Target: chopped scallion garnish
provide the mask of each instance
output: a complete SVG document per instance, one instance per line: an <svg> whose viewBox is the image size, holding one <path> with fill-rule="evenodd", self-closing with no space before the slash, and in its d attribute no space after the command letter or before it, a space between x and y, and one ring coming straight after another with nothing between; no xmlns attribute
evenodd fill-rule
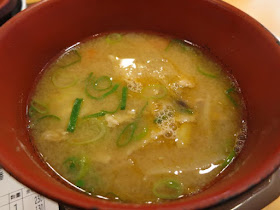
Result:
<svg viewBox="0 0 280 210"><path fill-rule="evenodd" d="M176 199L180 197L183 193L183 184L175 180L169 179L163 179L165 180L160 180L160 181L154 184L153 191L154 195L159 198L164 199Z"/></svg>
<svg viewBox="0 0 280 210"><path fill-rule="evenodd" d="M204 71L200 69L202 68L198 67L197 66L197 71L201 74L207 77L212 78L217 78L217 75L212 74Z"/></svg>
<svg viewBox="0 0 280 210"><path fill-rule="evenodd" d="M116 33L112 33L108 35L107 34L106 41L106 42L110 44L114 44L120 41L121 41L122 37L122 34Z"/></svg>
<svg viewBox="0 0 280 210"><path fill-rule="evenodd" d="M54 72L51 78L52 82L55 87L62 88L68 88L73 86L77 83L77 79L71 74L68 73L70 72L66 72L67 70L62 69L64 70L58 70Z"/></svg>
<svg viewBox="0 0 280 210"><path fill-rule="evenodd" d="M35 116L33 115L37 112L31 104L28 109L28 116L30 117Z"/></svg>
<svg viewBox="0 0 280 210"><path fill-rule="evenodd" d="M79 181L78 179L75 183L76 186L81 188L84 187L85 183L84 180L79 179Z"/></svg>
<svg viewBox="0 0 280 210"><path fill-rule="evenodd" d="M33 100L31 103L32 109L36 111L41 114L44 114L48 112L48 110L47 106L43 104L40 102Z"/></svg>
<svg viewBox="0 0 280 210"><path fill-rule="evenodd" d="M47 118L51 118L57 120L61 120L58 116L54 115L47 115L43 116L37 119L37 122Z"/></svg>
<svg viewBox="0 0 280 210"><path fill-rule="evenodd" d="M127 99L128 89L127 87L123 87L122 91L122 95L120 107L121 110L125 110L126 106Z"/></svg>
<svg viewBox="0 0 280 210"><path fill-rule="evenodd" d="M139 120L140 120L142 116L144 111L146 108L148 104L148 102L147 102L140 111L138 115L138 116L135 121L127 125L120 134L116 142L118 147L126 146L134 137L135 132L138 126ZM136 136L136 140L138 140L142 138L144 138L144 135L145 137L147 133L147 129L145 127L142 132Z"/></svg>
<svg viewBox="0 0 280 210"><path fill-rule="evenodd" d="M134 121L133 123L128 124L123 130L120 134L118 138L116 143L118 147L122 147L127 145L133 138L137 125Z"/></svg>
<svg viewBox="0 0 280 210"><path fill-rule="evenodd" d="M66 59L60 59L57 64L60 68L66 68L77 63L81 61L81 56L77 50L72 50L63 55L63 58L66 57L68 58Z"/></svg>
<svg viewBox="0 0 280 210"><path fill-rule="evenodd" d="M66 168L71 175L77 179L80 179L84 177L88 171L89 167L88 166L88 162L86 158L86 157L79 158L74 156L75 157L70 157L66 159L63 163L64 167L66 167Z"/></svg>
<svg viewBox="0 0 280 210"><path fill-rule="evenodd" d="M231 94L236 92L235 88L233 87L230 88L225 91L225 93L226 95L233 105L236 107L238 106L238 104L234 98L233 98Z"/></svg>
<svg viewBox="0 0 280 210"><path fill-rule="evenodd" d="M192 115L194 113L192 109L188 108L182 108L179 110L183 113L186 113Z"/></svg>
<svg viewBox="0 0 280 210"><path fill-rule="evenodd" d="M104 136L106 132L106 128L104 124L101 121L94 118L87 118L85 119L81 119L77 124L76 128L75 133L72 134L71 139L69 142L73 144L79 145L88 144L96 141L100 139Z"/></svg>
<svg viewBox="0 0 280 210"><path fill-rule="evenodd" d="M78 98L76 99L75 99L71 114L69 122L67 129L67 131L72 132L74 132L76 125L76 124L80 110L82 102L83 102L83 99L79 98Z"/></svg>
<svg viewBox="0 0 280 210"><path fill-rule="evenodd" d="M236 154L235 150L233 149L224 162L222 163L221 167L224 168L228 166L233 160L235 158Z"/></svg>
<svg viewBox="0 0 280 210"><path fill-rule="evenodd" d="M87 79L86 84L85 91L86 95L92 99L99 100L103 99L117 91L117 90L119 86L119 84L115 84L112 88L112 89L105 93L100 96L94 96L90 93L88 89L90 85L92 85L93 82L95 84L93 80L94 80L93 73L90 73L90 74Z"/></svg>
<svg viewBox="0 0 280 210"><path fill-rule="evenodd" d="M84 119L91 118L96 118L104 116L107 114L113 114L117 112L119 108L120 104L116 109L117 110L111 111L101 110L100 112L89 115L87 115L83 117Z"/></svg>
<svg viewBox="0 0 280 210"><path fill-rule="evenodd" d="M96 118L104 116L109 112L105 111L100 111L100 112L89 115L83 117L84 119L91 118Z"/></svg>
<svg viewBox="0 0 280 210"><path fill-rule="evenodd" d="M103 99L108 96L112 94L118 89L119 85L120 84L115 84L111 90L103 94L103 95L98 98L99 99Z"/></svg>
<svg viewBox="0 0 280 210"><path fill-rule="evenodd" d="M98 78L95 82L93 88L98 91L103 91L108 89L112 87L112 81L110 77L106 76L102 76Z"/></svg>
<svg viewBox="0 0 280 210"><path fill-rule="evenodd" d="M148 132L148 128L144 127L142 130L142 132L138 133L140 134L135 135L134 139L136 140L140 140L144 138L147 134Z"/></svg>
<svg viewBox="0 0 280 210"><path fill-rule="evenodd" d="M141 118L145 110L148 105L148 101L147 101L140 111L138 115L138 119Z"/></svg>
<svg viewBox="0 0 280 210"><path fill-rule="evenodd" d="M184 41L177 39L171 39L169 43L165 49L165 51L167 51L172 47L170 46L177 45L184 51L186 51L190 49L190 47L188 47Z"/></svg>

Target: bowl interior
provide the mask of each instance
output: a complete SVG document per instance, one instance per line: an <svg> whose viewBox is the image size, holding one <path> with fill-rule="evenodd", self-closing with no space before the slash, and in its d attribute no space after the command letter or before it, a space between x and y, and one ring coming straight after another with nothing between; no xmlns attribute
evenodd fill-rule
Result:
<svg viewBox="0 0 280 210"><path fill-rule="evenodd" d="M280 75L280 44L269 32L253 19L236 9L217 0L211 1L206 0L196 1L189 0L175 1L133 1L125 0L117 2L110 0L99 1L95 0L85 0L77 2L76 0L53 0L40 3L14 17L0 29L1 96L0 145L0 164L17 179L35 190L53 199L84 208L102 207L111 208L153 208L153 205L118 204L92 198L68 188L53 177L39 159L30 143L26 127L25 115L27 98L37 75L50 59L65 48L94 34L117 30L152 31L170 35L190 41L207 49L221 61L229 72L234 75L240 86L247 105L248 117L248 138L243 150L234 164L230 167L229 172L214 185L200 194L174 202L158 205L158 207L169 208L181 207L202 208L216 203L242 192L273 172L280 162L280 99L277 95L278 86Z"/></svg>

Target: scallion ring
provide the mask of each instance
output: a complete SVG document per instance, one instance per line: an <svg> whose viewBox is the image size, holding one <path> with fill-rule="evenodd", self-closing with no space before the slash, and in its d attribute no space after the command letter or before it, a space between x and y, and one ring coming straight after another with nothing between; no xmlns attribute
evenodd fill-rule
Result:
<svg viewBox="0 0 280 210"><path fill-rule="evenodd" d="M204 71L200 69L202 68L198 67L197 66L197 71L201 74L207 77L212 78L217 78L218 76Z"/></svg>
<svg viewBox="0 0 280 210"><path fill-rule="evenodd" d="M88 166L88 162L86 158L84 156L80 158L74 156L66 159L63 163L64 167L66 167L68 171L68 173L72 174L76 179L80 179L84 177L88 171L89 167Z"/></svg>
<svg viewBox="0 0 280 210"><path fill-rule="evenodd" d="M81 56L77 50L73 50L66 52L58 61L57 65L61 68L66 68L80 62L81 60Z"/></svg>
<svg viewBox="0 0 280 210"><path fill-rule="evenodd" d="M65 71L67 70L58 70L54 72L51 78L53 85L58 88L68 88L73 86L77 83L77 79L72 74L68 74L70 73Z"/></svg>
<svg viewBox="0 0 280 210"><path fill-rule="evenodd" d="M116 33L112 33L108 35L107 34L106 41L108 44L114 44L121 41L122 39L122 34Z"/></svg>
<svg viewBox="0 0 280 210"><path fill-rule="evenodd" d="M238 104L234 98L233 98L231 94L236 92L235 88L233 87L230 88L225 91L225 93L227 97L234 106L237 107L238 105Z"/></svg>
<svg viewBox="0 0 280 210"><path fill-rule="evenodd" d="M122 95L120 107L121 110L125 110L126 106L128 92L128 88L127 87L123 87L122 91Z"/></svg>
<svg viewBox="0 0 280 210"><path fill-rule="evenodd" d="M93 88L98 91L102 91L107 90L112 87L112 81L110 77L106 76L102 76L98 78L94 83Z"/></svg>
<svg viewBox="0 0 280 210"><path fill-rule="evenodd" d="M47 106L42 103L35 100L34 99L31 103L32 108L33 106L32 110L33 109L39 113L42 114L44 114L48 112L48 110Z"/></svg>
<svg viewBox="0 0 280 210"><path fill-rule="evenodd" d="M157 197L163 199L176 199L180 197L183 193L183 184L178 181L170 179L163 179L165 180L161 180L154 184L153 190L153 194Z"/></svg>
<svg viewBox="0 0 280 210"><path fill-rule="evenodd" d="M54 115L46 115L44 116L43 116L37 119L36 122L38 122L44 119L49 118L57 120L61 120L58 116Z"/></svg>
<svg viewBox="0 0 280 210"><path fill-rule="evenodd" d="M70 118L67 129L68 132L74 132L76 125L76 124L79 114L82 102L83 102L83 99L79 98L78 98L76 99L75 99L74 103L70 117Z"/></svg>
<svg viewBox="0 0 280 210"><path fill-rule="evenodd" d="M69 142L72 144L80 145L87 144L94 142L102 138L106 133L106 128L104 124L100 121L94 118L86 118L88 119L83 119L78 123L75 131L70 138L71 138Z"/></svg>
<svg viewBox="0 0 280 210"><path fill-rule="evenodd" d="M233 149L229 155L227 156L226 160L222 163L221 167L224 168L228 166L233 160L235 158L236 154L235 150Z"/></svg>
<svg viewBox="0 0 280 210"><path fill-rule="evenodd" d="M112 94L117 91L117 90L119 86L119 84L115 84L109 91L105 93L100 96L94 96L90 93L88 89L93 81L93 73L90 73L86 81L85 92L85 93L89 98L97 100L101 100Z"/></svg>
<svg viewBox="0 0 280 210"><path fill-rule="evenodd" d="M123 130L120 134L117 140L116 144L118 147L122 147L127 145L133 138L135 131L137 127L137 125L134 121L133 123L128 124Z"/></svg>

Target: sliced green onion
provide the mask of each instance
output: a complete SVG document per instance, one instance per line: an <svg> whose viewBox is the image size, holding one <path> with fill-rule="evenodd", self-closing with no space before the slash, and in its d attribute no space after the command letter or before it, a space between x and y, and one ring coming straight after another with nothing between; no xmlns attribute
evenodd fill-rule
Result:
<svg viewBox="0 0 280 210"><path fill-rule="evenodd" d="M171 47L172 46L175 44L176 46L176 44L180 46L180 48L184 51L186 51L190 49L190 47L188 47L184 41L177 39L171 39L169 43L165 49L165 51L168 51Z"/></svg>
<svg viewBox="0 0 280 210"><path fill-rule="evenodd" d="M66 68L77 63L81 61L81 56L77 50L72 50L70 51L65 53L67 54L64 54L62 58L61 57L57 64L60 68Z"/></svg>
<svg viewBox="0 0 280 210"><path fill-rule="evenodd" d="M96 118L104 116L107 114L112 114L116 113L119 108L119 105L116 110L112 111L107 111L103 110L97 113L96 113L89 115L84 116L83 119L92 118Z"/></svg>
<svg viewBox="0 0 280 210"><path fill-rule="evenodd" d="M106 41L106 42L110 44L114 44L120 41L121 41L122 37L122 35L118 33L112 33L108 35L107 34Z"/></svg>
<svg viewBox="0 0 280 210"><path fill-rule="evenodd" d="M110 91L109 91L102 95L98 97L91 95L86 89L86 94L89 98L97 100L100 100L105 98L113 93L118 89L119 85L117 84L115 85L114 86Z"/></svg>
<svg viewBox="0 0 280 210"><path fill-rule="evenodd" d="M183 184L177 181L170 179L164 179L166 180L161 180L158 182L154 184L153 190L153 194L157 197L163 199L176 199L180 197L182 195L183 191Z"/></svg>
<svg viewBox="0 0 280 210"><path fill-rule="evenodd" d="M103 123L98 120L94 118L86 118L88 119L84 119L78 123L75 132L71 137L70 143L78 145L88 144L96 141L100 139L104 136L106 132L106 128Z"/></svg>
<svg viewBox="0 0 280 210"><path fill-rule="evenodd" d="M165 86L161 85L160 85L156 84L158 85L153 85L143 88L142 94L143 92L144 97L149 98L160 99L166 96L167 94L167 90Z"/></svg>
<svg viewBox="0 0 280 210"><path fill-rule="evenodd" d="M137 141L142 139L146 136L148 132L148 128L144 127L141 133L140 133L133 138Z"/></svg>
<svg viewBox="0 0 280 210"><path fill-rule="evenodd" d="M86 158L84 157L80 158L76 157L68 157L63 163L64 167L66 167L69 173L75 177L76 179L80 179L84 177L88 171L89 167L88 166L88 162Z"/></svg>
<svg viewBox="0 0 280 210"><path fill-rule="evenodd" d="M31 102L31 105L35 111L36 111L41 114L44 114L48 112L48 110L47 106L41 103L34 100Z"/></svg>
<svg viewBox="0 0 280 210"><path fill-rule="evenodd" d="M233 105L236 107L238 106L238 104L235 99L231 96L231 93L237 92L236 91L234 87L231 88L227 89L225 92L226 95Z"/></svg>
<svg viewBox="0 0 280 210"><path fill-rule="evenodd" d="M30 128L39 123L42 124L40 123L44 123L44 126L42 127L47 128L47 126L51 126L52 125L53 127L54 122L56 121L60 121L61 120L58 116L54 115L45 115L41 117L40 117L31 123L30 122L30 126L29 124ZM56 120L54 121L44 121L45 119L49 119Z"/></svg>
<svg viewBox="0 0 280 210"><path fill-rule="evenodd" d="M128 92L128 88L127 87L123 87L122 92L122 97L120 107L121 110L125 110L126 106Z"/></svg>
<svg viewBox="0 0 280 210"><path fill-rule="evenodd" d="M72 75L67 72L65 71L67 70L58 70L54 72L51 78L52 82L55 87L62 88L68 88L73 86L77 83L77 79Z"/></svg>
<svg viewBox="0 0 280 210"><path fill-rule="evenodd" d="M194 113L192 109L188 108L182 108L181 107L180 112L185 113L192 115Z"/></svg>
<svg viewBox="0 0 280 210"><path fill-rule="evenodd" d="M58 116L54 115L47 115L43 116L37 119L37 122L47 118L51 118L57 120L61 120Z"/></svg>
<svg viewBox="0 0 280 210"><path fill-rule="evenodd" d="M137 124L133 122L133 123L128 124L123 130L120 134L118 138L116 143L118 147L122 147L127 145L133 138L137 125Z"/></svg>
<svg viewBox="0 0 280 210"><path fill-rule="evenodd" d="M199 68L201 67L197 67L197 71L201 74L207 77L212 78L217 78L217 75L212 74L204 71Z"/></svg>
<svg viewBox="0 0 280 210"><path fill-rule="evenodd" d="M119 84L114 85L111 90L110 90L102 95L97 97L90 94L88 89L91 83L92 81L93 83L93 73L90 73L90 74L87 79L86 83L85 92L88 97L92 99L99 100L103 99L117 91L117 90L119 86Z"/></svg>
<svg viewBox="0 0 280 210"><path fill-rule="evenodd" d="M118 89L119 85L120 84L115 84L117 85L114 85L112 89L101 96L100 95L99 99L102 99L110 95L116 91Z"/></svg>
<svg viewBox="0 0 280 210"><path fill-rule="evenodd" d="M37 111L35 109L32 105L30 105L28 111L28 116L30 117L34 116L34 115Z"/></svg>
<svg viewBox="0 0 280 210"><path fill-rule="evenodd" d="M112 87L112 81L110 77L106 76L102 76L98 78L95 82L93 87L95 90L102 91L106 90Z"/></svg>
<svg viewBox="0 0 280 210"><path fill-rule="evenodd" d="M146 108L148 104L148 102L146 102L146 103L142 108L138 115L138 116L135 121L127 125L123 130L119 136L116 143L118 147L126 146L134 137L135 131L137 129L139 121L140 120L142 116L144 111ZM147 133L147 128L144 128L142 132L135 137L136 140L139 140L145 137Z"/></svg>
<svg viewBox="0 0 280 210"><path fill-rule="evenodd" d="M79 179L79 181L78 179L75 183L76 186L81 188L84 187L85 183L84 180Z"/></svg>
<svg viewBox="0 0 280 210"><path fill-rule="evenodd" d="M64 162L64 164L67 168L69 170L67 171L71 173L75 171L76 171L76 165L79 164L79 159L76 157L69 157L71 158L67 158Z"/></svg>
<svg viewBox="0 0 280 210"><path fill-rule="evenodd" d="M231 152L235 145L235 140L231 138L230 138L226 140L225 143L225 148L224 146L225 149L226 154L227 153Z"/></svg>
<svg viewBox="0 0 280 210"><path fill-rule="evenodd" d="M143 114L143 113L148 105L148 101L147 101L140 111L138 115L138 118L141 118Z"/></svg>
<svg viewBox="0 0 280 210"><path fill-rule="evenodd" d="M113 111L111 111L101 110L100 112L89 115L84 116L83 119L92 118L96 118L104 116L107 114L115 114L118 110L120 106L120 103L117 108Z"/></svg>
<svg viewBox="0 0 280 210"><path fill-rule="evenodd" d="M109 112L105 111L100 111L100 112L89 115L83 117L83 119L92 118L96 118L104 116Z"/></svg>
<svg viewBox="0 0 280 210"><path fill-rule="evenodd" d="M71 114L69 122L67 129L67 131L72 132L74 132L76 125L76 124L80 110L82 102L83 102L83 99L79 98L78 98L76 99L75 99Z"/></svg>
<svg viewBox="0 0 280 210"><path fill-rule="evenodd" d="M226 159L222 164L221 167L224 168L226 167L232 162L236 155L235 150L232 150L231 152Z"/></svg>

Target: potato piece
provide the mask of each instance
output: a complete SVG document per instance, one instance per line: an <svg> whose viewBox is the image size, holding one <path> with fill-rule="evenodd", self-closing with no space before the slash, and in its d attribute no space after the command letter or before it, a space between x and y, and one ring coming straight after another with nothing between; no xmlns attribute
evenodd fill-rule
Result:
<svg viewBox="0 0 280 210"><path fill-rule="evenodd" d="M47 130L43 132L41 136L43 140L50 141L62 141L67 139L68 132L65 131L61 129L56 129L58 130Z"/></svg>
<svg viewBox="0 0 280 210"><path fill-rule="evenodd" d="M178 148L182 148L188 146L191 142L191 136L193 127L193 123L184 123L177 129L176 142Z"/></svg>
<svg viewBox="0 0 280 210"><path fill-rule="evenodd" d="M105 120L107 121L108 125L108 127L116 127L118 125L123 124L121 123L131 122L135 119L136 115L136 113L134 111L128 110L129 111L117 113L113 115L107 114L105 116Z"/></svg>

